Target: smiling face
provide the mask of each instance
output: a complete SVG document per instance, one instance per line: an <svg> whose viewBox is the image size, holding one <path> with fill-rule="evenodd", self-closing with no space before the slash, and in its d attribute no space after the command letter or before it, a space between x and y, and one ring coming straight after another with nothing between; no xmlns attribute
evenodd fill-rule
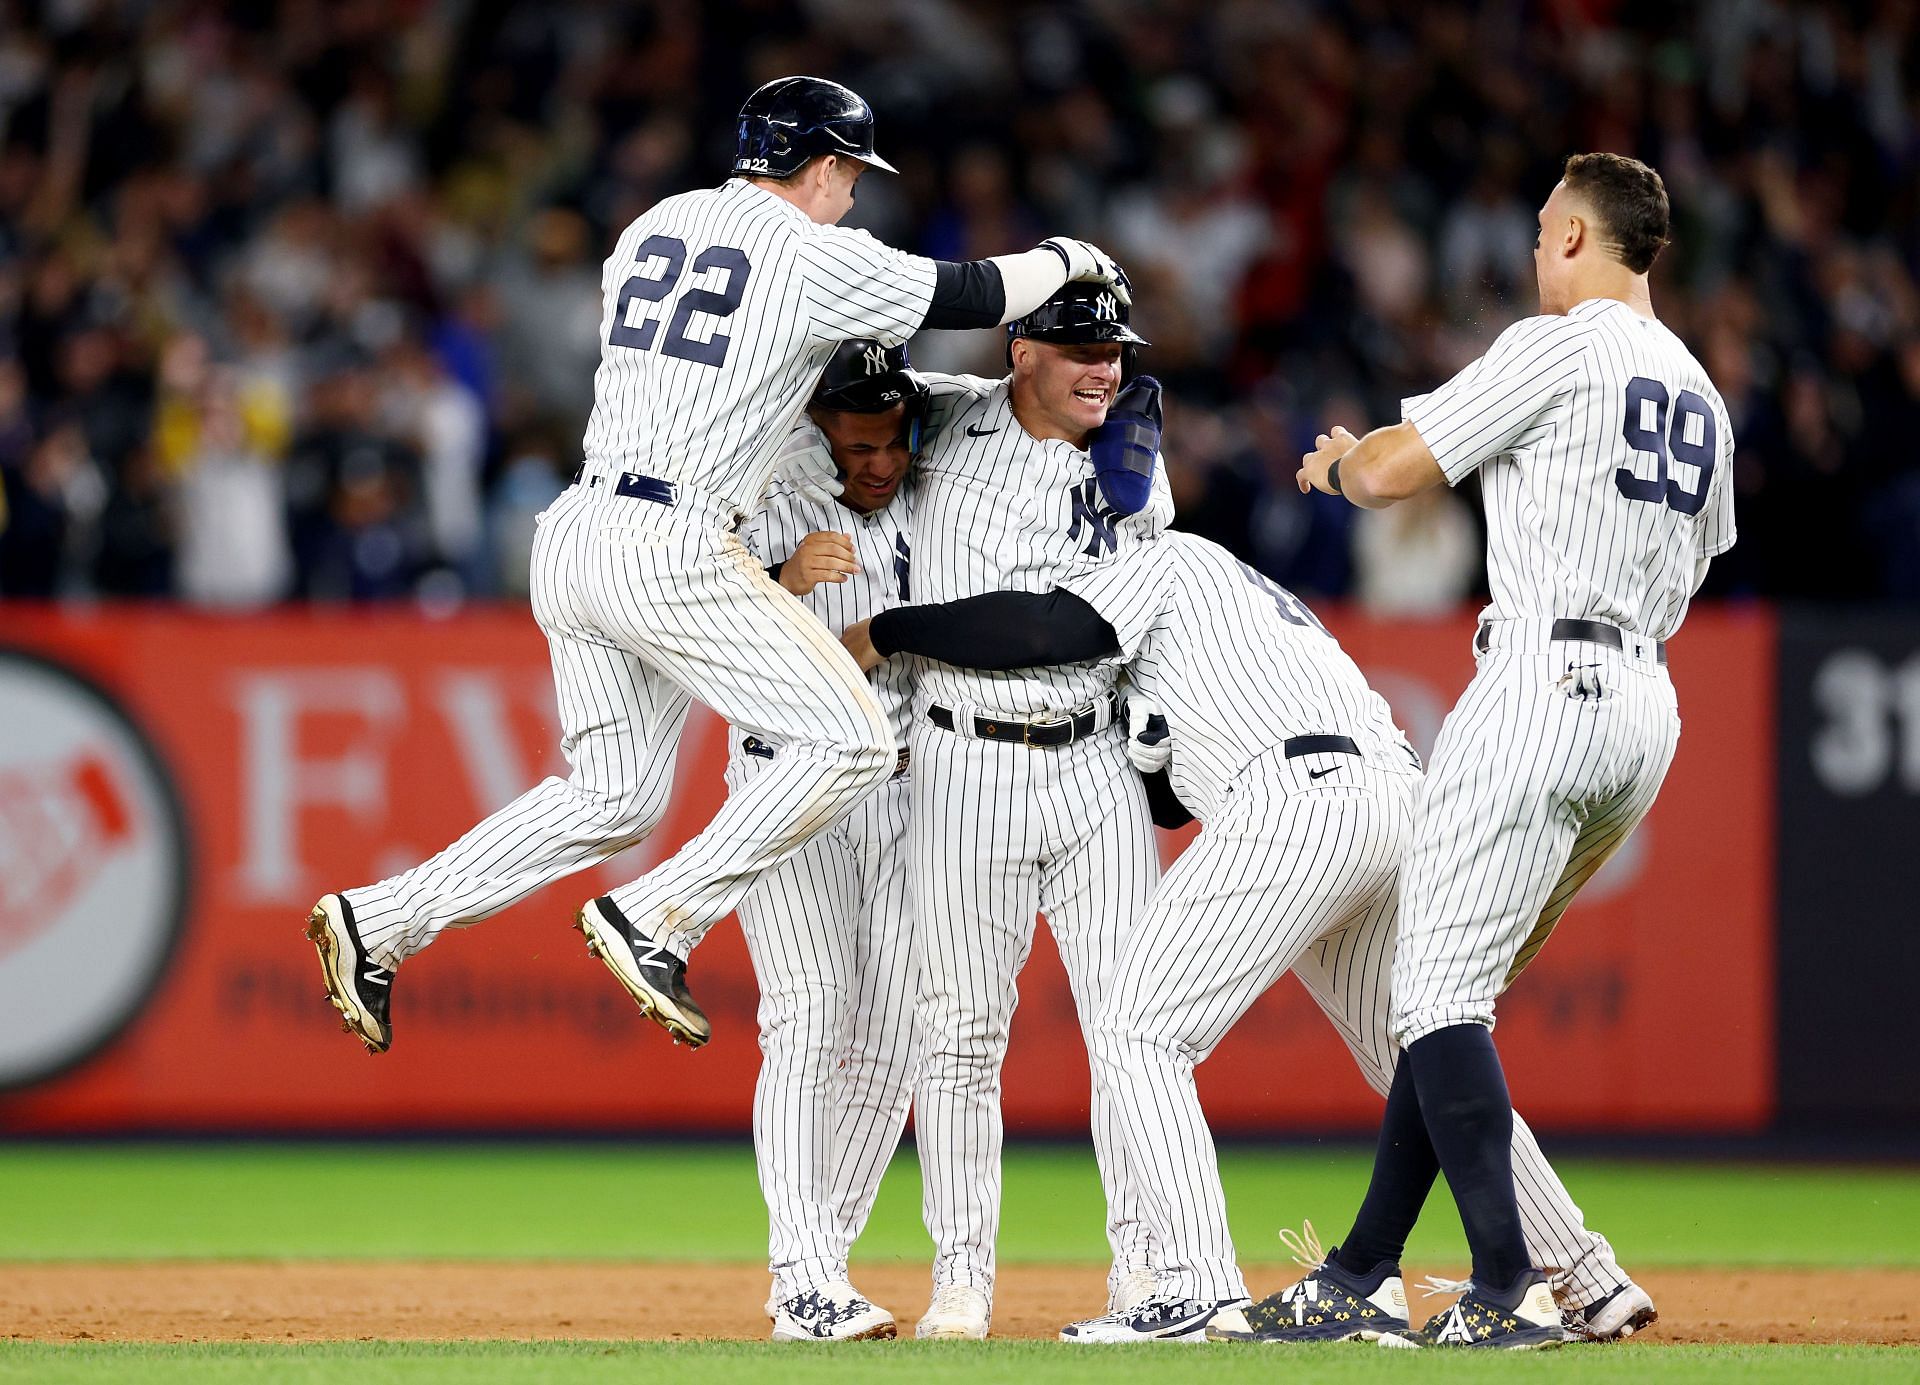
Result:
<svg viewBox="0 0 1920 1385"><path fill-rule="evenodd" d="M1029 433L1042 438L1060 438L1084 446L1086 435L1103 423L1121 384L1123 346L1119 343L1060 344L1018 337L1012 342L1014 403L1016 415Z"/></svg>
<svg viewBox="0 0 1920 1385"><path fill-rule="evenodd" d="M811 415L827 437L834 459L845 474L842 502L862 515L884 508L893 498L911 465L910 428L904 404L897 404L884 411L875 413L816 410Z"/></svg>

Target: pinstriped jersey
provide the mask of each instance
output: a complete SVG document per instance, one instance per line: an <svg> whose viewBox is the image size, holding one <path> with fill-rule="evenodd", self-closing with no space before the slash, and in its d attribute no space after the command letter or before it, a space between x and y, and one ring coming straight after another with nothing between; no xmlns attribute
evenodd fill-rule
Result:
<svg viewBox="0 0 1920 1385"><path fill-rule="evenodd" d="M1588 618L1661 640L1678 630L1694 588L1697 563L1731 548L1735 539L1731 469L1734 441L1725 405L1700 364L1671 331L1616 300L1592 298L1565 315L1527 318L1503 331L1486 354L1432 393L1403 400L1403 417L1415 426L1451 485L1480 469L1489 535L1490 618Z"/></svg>
<svg viewBox="0 0 1920 1385"><path fill-rule="evenodd" d="M1349 735L1374 762L1411 771L1419 765L1383 698L1372 689L1359 669L1300 599L1212 541L1170 530L1114 561L1067 578L1061 585L1093 606L1113 626L1133 686L1160 705L1171 730L1170 783L1184 804L1204 822L1221 808L1231 781L1250 760L1296 735Z"/></svg>
<svg viewBox="0 0 1920 1385"><path fill-rule="evenodd" d="M916 466L914 601L943 602L1000 590L1044 592L1074 576L1110 563L1162 529L1172 519L1173 505L1162 465L1156 460L1151 501L1139 515L1121 516L1104 504L1088 452L1064 440L1038 440L1026 432L1011 410L1011 378L988 384L969 402L955 408ZM924 700L952 707L971 706L1012 716L1073 709L1109 691L1118 674L1112 661L1003 672L960 669L915 659L918 690Z"/></svg>
<svg viewBox="0 0 1920 1385"><path fill-rule="evenodd" d="M595 377L595 402L582 446L588 469L604 474L631 471L676 482L723 499L744 514L760 509L778 447L805 404L825 363L839 342L860 336L898 345L923 323L935 284L935 262L889 248L862 231L815 223L789 202L741 178L680 195L660 201L626 228L603 268L602 360Z"/></svg>
<svg viewBox="0 0 1920 1385"><path fill-rule="evenodd" d="M850 625L907 601L912 588L910 529L912 479L911 474L884 508L866 516L837 502L819 503L803 497L783 480L775 478L766 505L740 530L740 538L765 567L785 563L809 533L828 531L850 535L859 569L842 583L821 582L799 599L832 633L840 634ZM903 744L911 714L912 682L906 660L886 660L869 676L875 693L894 730L897 743Z"/></svg>

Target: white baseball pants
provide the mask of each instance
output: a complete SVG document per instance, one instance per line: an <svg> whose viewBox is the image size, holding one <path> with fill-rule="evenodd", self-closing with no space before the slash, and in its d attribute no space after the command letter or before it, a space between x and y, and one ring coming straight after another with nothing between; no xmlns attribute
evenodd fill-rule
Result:
<svg viewBox="0 0 1920 1385"><path fill-rule="evenodd" d="M760 872L784 859L890 777L895 756L891 730L856 663L799 601L777 585L725 526L733 519L717 504L686 493L674 507L618 495L605 484L572 486L541 515L531 555L532 613L549 640L569 779L549 778L501 809L423 865L347 895L374 958L393 967L429 944L445 927L470 925L552 881L596 863L646 836L666 810L679 734L692 696L735 725L781 747L781 755L672 858L610 894L619 909L683 956L735 905Z"/></svg>
<svg viewBox="0 0 1920 1385"><path fill-rule="evenodd" d="M1396 881L1421 783L1417 774L1374 767L1356 757L1320 754L1288 761L1277 747L1249 764L1233 785L1225 806L1171 867L1122 955L1092 1039L1097 1079L1122 1117L1130 1159L1141 1181L1163 1291L1187 1299L1226 1299L1247 1294L1231 1241L1215 1149L1192 1075L1260 995L1290 969L1335 1026L1373 1090L1385 1095L1399 1054L1389 1034L1389 978L1394 954ZM1512 1154L1524 1228L1534 1263L1565 1268L1578 1301L1592 1301L1622 1277L1608 1242L1590 1230L1523 1120L1515 1114ZM1269 1071L1277 1089L1288 1081L1287 1054L1274 1054Z"/></svg>
<svg viewBox="0 0 1920 1385"><path fill-rule="evenodd" d="M769 1212L769 1255L775 1298L783 1300L847 1276L847 1253L868 1219L884 1171L901 1138L911 1095L915 974L909 958L910 903L906 859L909 783L900 776L855 806L846 817L759 878L737 909L760 989L759 1020L762 1063L755 1090L753 1132L760 1182ZM736 759L727 778L737 793L773 763Z"/></svg>
<svg viewBox="0 0 1920 1385"><path fill-rule="evenodd" d="M1061 954L1084 1035L1091 1026L1125 939L1144 908L1158 874L1157 849L1142 783L1124 754L1124 726L1112 726L1068 746L1046 749L975 739L934 727L921 712L912 728L913 802L909 836L915 895L915 951L922 970L918 1012L923 1056L914 1094L917 1141L923 1168L925 1221L935 1246L933 1285L968 1284L992 1294L1001 1198L1001 1072L1017 997L1016 978L1031 949L1036 912L1044 913ZM1093 1142L1107 1204L1114 1277L1153 1262L1137 1180L1130 1172L1115 1104L1095 1080L1091 1100Z"/></svg>

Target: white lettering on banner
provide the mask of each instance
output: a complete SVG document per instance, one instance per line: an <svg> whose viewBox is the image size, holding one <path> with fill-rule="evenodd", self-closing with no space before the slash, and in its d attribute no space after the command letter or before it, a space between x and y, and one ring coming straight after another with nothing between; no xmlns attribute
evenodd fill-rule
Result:
<svg viewBox="0 0 1920 1385"><path fill-rule="evenodd" d="M1911 793L1920 792L1920 655L1894 668L1872 651L1846 648L1828 657L1814 673L1812 699L1825 718L1813 736L1808 750L1814 770L1828 791L1838 796L1858 797L1879 791L1898 769L1902 788Z"/></svg>
<svg viewBox="0 0 1920 1385"><path fill-rule="evenodd" d="M267 670L240 673L235 680L235 708L241 721L242 829L243 853L235 876L240 896L252 902L303 902L312 889L300 853L300 815L308 808L327 804L358 815L383 815L387 801L387 765L390 746L404 728L405 699L399 680L387 671L371 668L333 668L307 672ZM300 726L322 716L354 718L368 730L344 750L327 759L303 757L300 750Z"/></svg>
<svg viewBox="0 0 1920 1385"><path fill-rule="evenodd" d="M439 713L446 724L473 792L474 805L484 816L512 800L542 777L542 768L520 752L509 713L514 692L524 680L516 676L514 691L505 686L505 674L483 670L450 672L437 681L435 692ZM552 693L546 688L529 685L530 697L552 721Z"/></svg>

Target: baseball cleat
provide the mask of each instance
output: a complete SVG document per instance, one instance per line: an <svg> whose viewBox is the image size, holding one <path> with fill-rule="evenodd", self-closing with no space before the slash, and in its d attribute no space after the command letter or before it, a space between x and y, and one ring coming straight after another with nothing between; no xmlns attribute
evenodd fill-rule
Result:
<svg viewBox="0 0 1920 1385"><path fill-rule="evenodd" d="M1645 1290L1630 1280L1624 1280L1600 1298L1584 1306L1570 1306L1563 1295L1556 1295L1562 1309L1564 1325L1574 1340L1588 1342L1609 1342L1623 1340L1656 1323L1658 1316L1655 1305Z"/></svg>
<svg viewBox="0 0 1920 1385"><path fill-rule="evenodd" d="M1557 1347L1574 1338L1566 1331L1545 1276L1535 1269L1523 1273L1505 1293L1497 1296L1485 1293L1472 1283L1431 1278L1423 1288L1429 1294L1465 1290L1455 1302L1434 1315L1420 1330L1382 1336L1377 1344L1390 1348L1450 1347L1455 1348L1532 1349Z"/></svg>
<svg viewBox="0 0 1920 1385"><path fill-rule="evenodd" d="M391 1044L390 1001L394 971L370 959L361 941L349 905L343 894L331 893L322 896L309 913L304 935L316 946L323 969L328 1000L341 1015L345 1032L358 1037L372 1054L386 1052Z"/></svg>
<svg viewBox="0 0 1920 1385"><path fill-rule="evenodd" d="M1327 1258L1310 1270L1302 1280L1248 1307L1233 1319L1224 1316L1207 1327L1206 1336L1215 1341L1275 1343L1373 1341L1410 1329L1403 1281L1392 1262L1383 1262L1364 1277L1351 1275L1334 1261L1330 1251Z"/></svg>
<svg viewBox="0 0 1920 1385"><path fill-rule="evenodd" d="M711 1024L692 997L685 982L685 963L626 918L607 896L589 901L576 915L576 926L586 940L589 953L602 961L633 998L643 1014L662 1026L676 1042L683 1041L696 1049L711 1039Z"/></svg>
<svg viewBox="0 0 1920 1385"><path fill-rule="evenodd" d="M846 1281L834 1281L767 1306L772 1323L772 1340L779 1342L814 1342L893 1339L897 1332L895 1320L889 1312L874 1305Z"/></svg>
<svg viewBox="0 0 1920 1385"><path fill-rule="evenodd" d="M916 1337L923 1339L982 1340L987 1337L991 1318L991 1300L986 1292L971 1285L958 1284L944 1286L935 1290L928 1309L916 1326Z"/></svg>
<svg viewBox="0 0 1920 1385"><path fill-rule="evenodd" d="M1060 1341L1088 1344L1113 1344L1159 1342L1199 1342L1207 1339L1207 1328L1222 1314L1246 1307L1247 1299L1193 1300L1154 1295L1126 1310L1113 1311L1099 1317L1070 1324L1059 1333Z"/></svg>
<svg viewBox="0 0 1920 1385"><path fill-rule="evenodd" d="M1129 1311L1158 1293L1158 1278L1155 1271L1146 1267L1139 1267L1110 1278L1107 1314Z"/></svg>

